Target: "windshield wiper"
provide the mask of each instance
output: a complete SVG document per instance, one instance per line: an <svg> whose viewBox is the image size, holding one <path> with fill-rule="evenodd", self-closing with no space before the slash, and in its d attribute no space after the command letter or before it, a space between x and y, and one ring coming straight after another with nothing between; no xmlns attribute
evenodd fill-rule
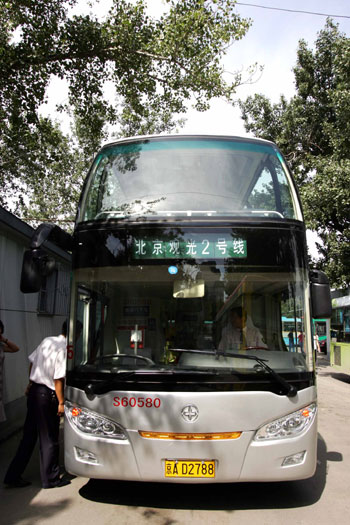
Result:
<svg viewBox="0 0 350 525"><path fill-rule="evenodd" d="M283 388L285 394L289 397L293 397L297 395L297 390L295 386L288 383L285 379L266 363L267 360L258 357L253 355L244 355L236 353L232 354L225 352L218 352L218 355L231 356L239 358L254 360L262 366L266 372L274 378Z"/></svg>
<svg viewBox="0 0 350 525"><path fill-rule="evenodd" d="M114 389L115 389L119 381L126 379L132 376L139 375L156 375L160 370L138 369L136 370L126 370L114 371L113 373L121 377L115 377L107 379L96 384L90 383L86 385L84 389L85 393L89 396L93 396L97 394L102 394ZM172 374L172 369L167 372Z"/></svg>
<svg viewBox="0 0 350 525"><path fill-rule="evenodd" d="M249 360L254 360L262 366L266 372L276 380L283 388L285 394L289 397L293 397L297 395L297 390L295 386L288 383L285 379L266 363L267 360L253 355L249 355L237 353L222 352L218 350L216 351L208 350L186 349L170 349L173 351L187 353L201 353L205 355L212 355L218 358L219 356L228 357L232 357Z"/></svg>
<svg viewBox="0 0 350 525"><path fill-rule="evenodd" d="M97 394L103 394L115 389L119 382L130 377L139 375L146 376L167 375L171 376L185 374L201 374L206 375L211 374L215 374L218 372L205 369L206 370L180 369L167 369L162 368L158 369L145 369L125 370L113 371L114 377L111 379L107 379L96 384L90 383L85 386L84 391L89 396L93 396Z"/></svg>
<svg viewBox="0 0 350 525"><path fill-rule="evenodd" d="M210 355L217 356L218 354L218 352L210 349L203 349L205 350L199 349L190 349L174 348L170 348L170 351L186 353L197 353L205 355Z"/></svg>
<svg viewBox="0 0 350 525"><path fill-rule="evenodd" d="M171 348L175 352L208 355L218 358L221 357L230 357L249 360L253 360L262 366L261 367L283 387L283 392L289 397L293 397L297 395L297 390L295 386L288 383L285 379L266 363L267 360L253 355L249 355L238 353L223 352L218 350L207 350ZM217 371L206 370L201 370L167 369L163 368L161 369L138 369L130 371L122 370L114 372L117 375L121 375L120 380L137 375L164 375L197 374L206 374L211 373L216 375ZM98 394L102 394L114 389L120 378L115 377L112 379L108 379L97 384L90 383L84 388L85 394L92 396Z"/></svg>

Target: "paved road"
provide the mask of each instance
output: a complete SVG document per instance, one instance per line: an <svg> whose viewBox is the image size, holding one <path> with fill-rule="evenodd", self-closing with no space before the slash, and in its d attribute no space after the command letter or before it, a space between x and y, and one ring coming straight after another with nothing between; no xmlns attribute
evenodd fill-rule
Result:
<svg viewBox="0 0 350 525"><path fill-rule="evenodd" d="M263 484L252 483L240 484L189 486L162 484L107 482L90 481L84 478L75 478L69 486L48 490L41 489L37 455L33 458L24 476L32 481L34 485L21 489L7 489L0 486L0 524L5 525L73 525L87 523L129 525L145 524L156 525L198 524L203 525L215 523L225 524L292 525L307 524L328 525L335 523L341 525L350 523L350 376L335 373L324 360L318 365L319 413L318 465L315 477L305 481ZM0 475L2 480L6 466L19 440L19 435L0 445Z"/></svg>

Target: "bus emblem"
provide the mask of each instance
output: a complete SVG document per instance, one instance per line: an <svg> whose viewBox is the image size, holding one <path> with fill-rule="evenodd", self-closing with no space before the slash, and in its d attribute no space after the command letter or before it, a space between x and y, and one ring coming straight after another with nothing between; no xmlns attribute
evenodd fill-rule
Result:
<svg viewBox="0 0 350 525"><path fill-rule="evenodd" d="M187 405L181 410L181 414L184 420L191 423L196 421L197 420L199 416L199 412L198 408L194 405Z"/></svg>

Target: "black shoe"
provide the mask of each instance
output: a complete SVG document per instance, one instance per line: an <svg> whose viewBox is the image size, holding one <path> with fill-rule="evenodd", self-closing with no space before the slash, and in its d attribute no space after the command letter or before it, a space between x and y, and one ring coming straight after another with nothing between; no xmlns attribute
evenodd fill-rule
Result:
<svg viewBox="0 0 350 525"><path fill-rule="evenodd" d="M45 487L42 488L47 489L59 487L62 487L70 484L71 482L70 480L65 478L66 477L61 477L57 482L52 485Z"/></svg>
<svg viewBox="0 0 350 525"><path fill-rule="evenodd" d="M66 479L70 481L77 478L77 477L78 476L74 475L67 473L66 473L62 476L65 480Z"/></svg>
<svg viewBox="0 0 350 525"><path fill-rule="evenodd" d="M70 481L76 478L78 476L68 473L67 471L63 470L59 473L61 474L61 478L60 479L70 480Z"/></svg>
<svg viewBox="0 0 350 525"><path fill-rule="evenodd" d="M23 479L21 477L16 480L9 482L4 482L7 487L10 488L22 488L31 485L31 482Z"/></svg>
<svg viewBox="0 0 350 525"><path fill-rule="evenodd" d="M61 487L71 484L71 481L68 479L62 477L56 486L57 487Z"/></svg>

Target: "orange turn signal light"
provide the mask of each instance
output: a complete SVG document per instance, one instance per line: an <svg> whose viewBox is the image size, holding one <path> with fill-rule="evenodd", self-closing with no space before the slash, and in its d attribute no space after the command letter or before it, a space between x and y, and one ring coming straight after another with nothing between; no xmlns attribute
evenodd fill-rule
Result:
<svg viewBox="0 0 350 525"><path fill-rule="evenodd" d="M81 411L81 409L76 407L74 407L73 409L72 407L71 413L73 417L76 417L80 415Z"/></svg>
<svg viewBox="0 0 350 525"><path fill-rule="evenodd" d="M177 440L188 441L224 440L237 439L240 437L242 432L232 432L210 433L185 433L163 432L155 432L139 431L140 436L144 438L151 439Z"/></svg>

